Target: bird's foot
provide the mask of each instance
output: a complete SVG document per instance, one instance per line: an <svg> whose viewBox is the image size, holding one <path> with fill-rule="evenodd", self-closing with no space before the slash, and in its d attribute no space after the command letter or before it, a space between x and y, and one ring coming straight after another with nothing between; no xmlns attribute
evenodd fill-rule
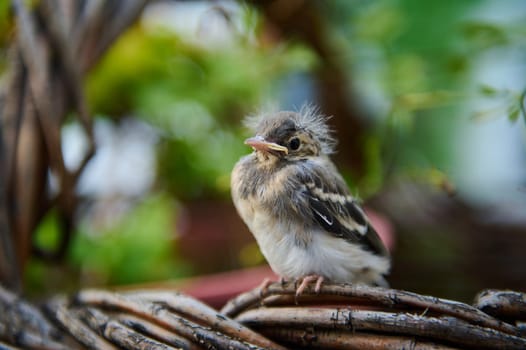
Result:
<svg viewBox="0 0 526 350"><path fill-rule="evenodd" d="M268 290L268 288L274 281L269 278L265 278L259 286L258 289L259 289L260 297L262 297L267 294ZM287 282L285 278L280 276L278 281L281 285L283 288L286 282Z"/></svg>
<svg viewBox="0 0 526 350"><path fill-rule="evenodd" d="M316 281L315 288L314 290L318 295L321 289L321 286L324 280L324 277L319 275L308 275L298 279L302 281L296 290L296 297L298 297L302 294L309 284L310 283Z"/></svg>
<svg viewBox="0 0 526 350"><path fill-rule="evenodd" d="M271 279L267 278L265 278L259 286L258 289L260 298L262 298L267 294L269 285L273 283L273 282Z"/></svg>

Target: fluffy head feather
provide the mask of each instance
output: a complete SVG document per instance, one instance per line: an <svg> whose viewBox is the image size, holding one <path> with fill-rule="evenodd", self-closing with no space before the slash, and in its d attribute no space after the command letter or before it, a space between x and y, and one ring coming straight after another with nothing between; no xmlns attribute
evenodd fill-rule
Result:
<svg viewBox="0 0 526 350"><path fill-rule="evenodd" d="M322 153L327 155L333 153L336 145L336 141L332 134L333 133L327 122L330 117L321 114L318 108L312 105L307 104L302 106L299 111L275 111L259 113L252 116L248 116L243 123L256 134L267 138L272 137L271 133L276 131L280 126L282 129L284 125L290 124L290 126L308 133L313 139L319 143Z"/></svg>

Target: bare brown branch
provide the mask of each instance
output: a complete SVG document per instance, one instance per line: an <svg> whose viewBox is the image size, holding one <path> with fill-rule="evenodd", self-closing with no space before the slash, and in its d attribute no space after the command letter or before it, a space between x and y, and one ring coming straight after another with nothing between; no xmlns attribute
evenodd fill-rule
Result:
<svg viewBox="0 0 526 350"><path fill-rule="evenodd" d="M121 313L116 315L116 318L123 324L130 328L147 335L155 339L157 339L167 344L180 348L192 350L201 349L198 345L193 343L189 340L171 332L153 323L134 316Z"/></svg>
<svg viewBox="0 0 526 350"><path fill-rule="evenodd" d="M96 62L122 32L132 24L138 17L149 0L128 0L124 1L120 0L112 5L118 4L112 9L119 12L118 16L116 16L110 11L106 11L106 24L108 24L104 31L99 33L100 36L97 41L93 51L87 57L82 66L88 69Z"/></svg>
<svg viewBox="0 0 526 350"><path fill-rule="evenodd" d="M5 339L18 346L29 349L64 349L71 348L71 339L67 337L61 332L50 322L43 315L37 308L0 286L0 339Z"/></svg>
<svg viewBox="0 0 526 350"><path fill-rule="evenodd" d="M68 301L63 297L57 297L48 303L46 308L48 312L55 321L78 341L88 348L91 349L112 350L116 350L117 348L98 335L80 320L78 313L68 309Z"/></svg>
<svg viewBox="0 0 526 350"><path fill-rule="evenodd" d="M213 344L221 348L244 349L249 349L262 348L245 342L239 341L212 329L209 325L203 326L188 320L169 311L163 303L154 303L143 300L133 300L124 296L104 291L88 290L80 293L75 298L77 303L123 311L139 317L144 318L148 321L156 323L188 339L192 339L200 344Z"/></svg>
<svg viewBox="0 0 526 350"><path fill-rule="evenodd" d="M173 292L154 292L146 293L133 293L129 295L132 299L139 300L147 300L158 303L162 302L171 309L181 315L200 324L206 324L211 325L215 329L235 339L243 339L252 344L265 348L282 349L282 347L248 328L245 327L195 299L181 293Z"/></svg>
<svg viewBox="0 0 526 350"><path fill-rule="evenodd" d="M141 350L147 350L154 349L167 350L176 349L168 345L163 344L151 338L145 336L134 331L117 321L112 319L99 310L92 308L82 308L79 312L80 317L94 330L100 335L104 337L120 347Z"/></svg>
<svg viewBox="0 0 526 350"><path fill-rule="evenodd" d="M526 339L518 326L506 323L512 331L507 333L492 326L500 322L472 307L459 303L401 291L363 286L325 285L319 296L307 290L305 296L295 300L293 294L296 289L278 284L269 285L268 290L254 290L237 298L225 309L236 310L237 318L233 320L190 297L177 292L163 291L135 291L122 294L98 290L83 290L73 298L56 297L46 304L46 314L50 322L37 309L6 292L0 294L0 317L0 339L7 339L10 344L47 349L68 340L68 348L78 348L77 344L56 328L55 323L78 342L91 349L170 349L175 347L187 349L208 348L259 349L311 348L332 349L392 349L405 348L425 350L435 349L444 350L458 348L489 349L526 349ZM13 315L21 320L12 327L10 322ZM261 300L266 306L259 307ZM5 307L12 304L18 307Z"/></svg>
<svg viewBox="0 0 526 350"><path fill-rule="evenodd" d="M323 285L319 295L316 295L311 289L305 292L305 302L340 304L344 301L356 305L365 304L374 305L396 309L410 309L416 312L434 312L456 317L478 325L497 329L508 334L517 334L517 329L511 325L496 319L473 307L459 302L428 296L423 296L412 292L357 285L336 284L334 285ZM283 285L279 283L273 283L264 290L256 289L240 295L226 304L221 312L232 317L237 315L241 311L260 304L271 305L281 299L267 299L267 297L276 295L291 296L295 294L295 286L291 283ZM298 303L303 305L303 300L300 296ZM309 296L316 296L309 300Z"/></svg>
<svg viewBox="0 0 526 350"><path fill-rule="evenodd" d="M485 290L477 295L475 299L474 306L479 309L497 318L507 320L512 319L526 321L526 294L518 292L511 291Z"/></svg>
<svg viewBox="0 0 526 350"><path fill-rule="evenodd" d="M273 339L277 339L286 344L290 344L304 348L312 348L342 350L358 350L367 349L371 350L398 349L427 350L453 350L459 348L419 340L415 337L398 336L377 334L370 334L358 332L343 332L331 330L319 329L315 327L311 327L303 329L296 329L275 327L275 328L262 330L263 334Z"/></svg>
<svg viewBox="0 0 526 350"><path fill-rule="evenodd" d="M452 317L431 317L416 315L408 313L397 313L377 311L359 310L348 308L306 308L288 307L274 308L266 307L253 310L249 310L239 315L236 320L246 325L260 330L266 327L289 328L305 328L314 325L318 328L339 329L347 331L382 332L390 334L401 334L425 337L466 346L485 348L500 349L506 347L510 349L523 349L526 345L526 339L499 332L492 329L475 326Z"/></svg>

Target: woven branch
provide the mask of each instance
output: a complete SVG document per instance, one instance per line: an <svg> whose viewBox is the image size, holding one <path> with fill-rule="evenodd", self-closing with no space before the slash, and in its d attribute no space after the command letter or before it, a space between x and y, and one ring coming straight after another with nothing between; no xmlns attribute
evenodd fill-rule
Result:
<svg viewBox="0 0 526 350"><path fill-rule="evenodd" d="M200 349L200 347L185 338L167 330L153 323L132 315L124 314L117 314L116 319L121 323L138 332L141 332L153 338L158 339L166 344L180 348L193 350L196 349Z"/></svg>
<svg viewBox="0 0 526 350"><path fill-rule="evenodd" d="M263 290L258 289L242 294L230 301L223 307L222 312L233 318L243 310L262 304L266 305L289 304L292 299L303 304L313 303L318 304L323 303L328 304L351 302L355 305L375 305L399 310L410 309L420 313L429 313L434 312L459 318L478 325L496 329L509 334L518 334L517 329L511 325L490 316L476 308L462 303L430 296L425 296L410 292L391 289L373 288L364 285L354 284L323 285L320 294L316 295L311 289L298 299L295 299L296 286L292 283L281 284L275 282Z"/></svg>
<svg viewBox="0 0 526 350"><path fill-rule="evenodd" d="M91 328L97 331L99 335L107 339L120 347L127 348L131 348L143 350L154 349L170 350L175 348L157 341L145 335L136 332L125 325L113 319L105 313L95 308L87 307L79 310L80 319L86 323Z"/></svg>
<svg viewBox="0 0 526 350"><path fill-rule="evenodd" d="M474 306L484 311L484 312L500 319L511 320L526 321L526 294L510 291L487 290L478 294L475 299Z"/></svg>
<svg viewBox="0 0 526 350"><path fill-rule="evenodd" d="M77 311L71 310L68 309L68 302L66 298L62 297L57 297L50 302L46 307L47 314L63 329L70 334L81 344L90 349L112 350L116 350L117 348L103 338L97 335L96 331L92 329L81 320Z"/></svg>
<svg viewBox="0 0 526 350"><path fill-rule="evenodd" d="M85 291L78 294L75 299L75 303L102 307L129 313L144 318L148 321L156 323L186 338L194 339L200 344L217 344L220 348L246 349L263 348L250 343L246 341L242 342L236 339L218 331L217 324L221 322L224 317L216 317L215 328L211 328L214 324L199 324L175 313L168 307L164 301L165 293L161 294L159 300L152 301L152 294L146 299L132 298L125 296L102 291ZM266 340L267 347L273 347L271 342ZM199 309L207 308L204 306ZM194 304L200 303L196 301ZM276 344L275 348L279 348Z"/></svg>
<svg viewBox="0 0 526 350"><path fill-rule="evenodd" d="M273 339L279 339L285 343L290 344L294 344L295 347L310 348L314 347L322 349L347 350L361 350L366 349L370 350L393 349L434 350L451 350L455 348L435 343L422 341L412 337L392 336L380 334L371 334L356 332L341 332L311 327L304 329L285 328L273 327L274 328L262 329L260 330L263 334Z"/></svg>
<svg viewBox="0 0 526 350"><path fill-rule="evenodd" d="M45 317L39 309L0 286L0 339L23 348L34 349L66 349L71 348L69 344L74 344L72 338L60 331L58 327Z"/></svg>
<svg viewBox="0 0 526 350"><path fill-rule="evenodd" d="M179 348L192 350L205 348L256 349L314 348L331 349L394 349L405 348L425 350L469 348L476 349L526 349L526 339L508 312L505 321L499 320L471 306L461 303L402 291L357 285L324 285L319 295L310 290L295 300L294 285L275 283L262 290L258 288L240 295L232 300L219 312L191 297L175 291L135 291L118 293L100 290L84 290L72 297L56 296L44 305L44 312L0 288L0 341L6 342L5 347L16 346L26 349L168 349ZM524 293L489 291L480 295L500 295L492 303L494 309L507 309L514 306L514 300L523 300ZM500 305L499 301L505 295L514 295Z"/></svg>
<svg viewBox="0 0 526 350"><path fill-rule="evenodd" d="M415 315L408 313L398 313L352 309L352 308L273 308L266 307L254 310L250 310L238 316L235 320L261 331L265 328L278 328L305 329L314 325L317 329L340 330L347 332L380 332L386 334L401 334L427 338L462 346L478 347L482 346L486 348L501 349L506 347L520 349L526 348L526 339L513 336L491 329L475 326L451 317L431 317Z"/></svg>
<svg viewBox="0 0 526 350"><path fill-rule="evenodd" d="M266 348L271 348L280 349L281 347L248 328L243 326L229 318L222 315L212 308L184 294L171 292L162 293L156 292L157 293L136 292L126 295L135 300L141 299L159 303L163 303L172 310L197 323L211 325L215 329L233 338L242 339L252 344Z"/></svg>
<svg viewBox="0 0 526 350"><path fill-rule="evenodd" d="M291 283L274 283L263 289L256 289L238 296L226 304L221 312L277 341L289 341L293 338L292 344L306 344L305 337L298 335L307 334L313 329L324 334L331 332L331 338L314 336L307 343L313 347L339 348L337 339L346 339L346 343L361 342L358 338L351 341L354 332L359 332L367 338L370 334L381 334L389 337L381 348L388 348L388 342L396 348L400 344L417 342L421 348L428 348L456 346L476 348L501 349L526 349L526 340L521 334L521 330L513 324L497 319L476 308L459 302L397 290L370 287L362 285L323 285L319 295L308 289L301 297L295 298L295 286Z"/></svg>
<svg viewBox="0 0 526 350"><path fill-rule="evenodd" d="M0 184L0 240L3 244L0 250L0 282L16 291L21 289L21 274L31 253L49 260L59 260L65 253L71 238L78 200L75 190L78 179L95 152L93 136L93 120L86 102L83 89L84 74L93 67L118 36L137 19L148 0L77 1L61 0L40 0L30 8L24 0L11 0L12 10L16 23L16 32L9 51L9 65L5 88L0 93L0 153L0 163L4 184ZM68 169L65 164L61 146L61 127L69 114L77 117L86 135L88 149L76 169ZM33 245L34 229L52 207L56 207L62 235L55 251L45 251ZM51 197L47 179L49 173L53 174L57 181L58 193Z"/></svg>

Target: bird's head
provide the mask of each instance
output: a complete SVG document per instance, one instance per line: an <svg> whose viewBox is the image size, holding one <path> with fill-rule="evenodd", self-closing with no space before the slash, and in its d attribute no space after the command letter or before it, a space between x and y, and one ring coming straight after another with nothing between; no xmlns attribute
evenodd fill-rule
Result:
<svg viewBox="0 0 526 350"><path fill-rule="evenodd" d="M287 111L283 111L275 113L259 115L248 119L247 124L254 132L256 136L246 139L244 143L250 146L264 159L282 159L289 160L300 159L312 156L327 155L333 152L335 141L327 124L327 117L320 115L316 108L310 107L303 107L299 112Z"/></svg>

